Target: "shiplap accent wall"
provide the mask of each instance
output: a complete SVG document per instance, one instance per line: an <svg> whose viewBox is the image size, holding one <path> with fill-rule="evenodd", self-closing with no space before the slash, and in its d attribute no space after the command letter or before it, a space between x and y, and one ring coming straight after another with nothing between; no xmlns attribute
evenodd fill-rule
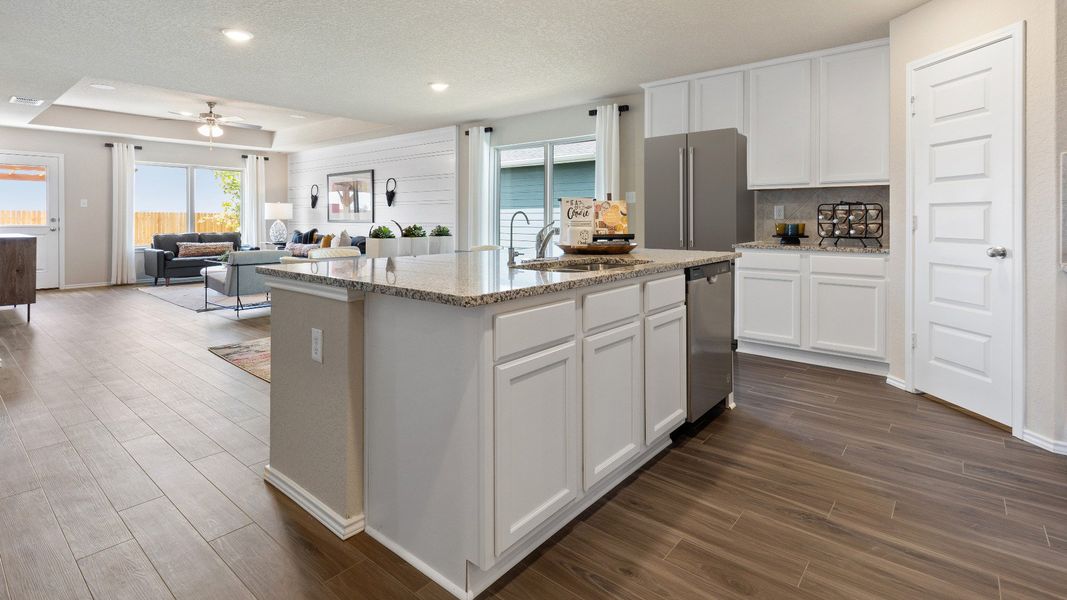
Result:
<svg viewBox="0 0 1067 600"><path fill-rule="evenodd" d="M374 169L375 223L397 229L390 221L395 220L405 226L415 223L422 225L427 231L438 224L450 227L455 235L457 214L456 161L458 128L454 127L441 128L297 152L289 155L288 201L293 204L293 218L288 224L289 231L316 228L323 233L338 233L346 229L352 235L367 235L371 226L365 223L340 223L327 221L327 174ZM397 195L392 207L387 206L385 194L386 180L391 177L397 179ZM313 184L319 185L319 202L315 209L311 208L310 191Z"/></svg>

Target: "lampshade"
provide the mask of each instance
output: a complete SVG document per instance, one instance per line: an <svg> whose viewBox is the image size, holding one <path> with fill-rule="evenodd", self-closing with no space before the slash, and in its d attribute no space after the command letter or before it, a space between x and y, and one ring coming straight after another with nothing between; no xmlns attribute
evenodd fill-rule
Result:
<svg viewBox="0 0 1067 600"><path fill-rule="evenodd" d="M205 124L198 126L197 132L206 137L221 137L224 133L223 129L218 125Z"/></svg>
<svg viewBox="0 0 1067 600"><path fill-rule="evenodd" d="M293 205L290 203L277 202L279 203L265 203L265 219L270 220L288 220L293 218Z"/></svg>

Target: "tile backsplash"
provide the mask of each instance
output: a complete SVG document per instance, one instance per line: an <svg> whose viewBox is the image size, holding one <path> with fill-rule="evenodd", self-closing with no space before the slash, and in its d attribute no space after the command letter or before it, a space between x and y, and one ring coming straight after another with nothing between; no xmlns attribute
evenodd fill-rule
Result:
<svg viewBox="0 0 1067 600"><path fill-rule="evenodd" d="M776 222L806 223L807 243L818 243L820 239L817 233L817 209L820 204L846 202L846 201L880 203L883 207L883 235L881 239L883 245L889 246L889 186L857 186L853 187L781 189L773 190L756 190L756 209L755 213L756 229L755 236L757 240L771 240ZM778 220L774 219L774 209L778 204L784 207L784 219ZM842 240L841 244L858 244L859 242Z"/></svg>

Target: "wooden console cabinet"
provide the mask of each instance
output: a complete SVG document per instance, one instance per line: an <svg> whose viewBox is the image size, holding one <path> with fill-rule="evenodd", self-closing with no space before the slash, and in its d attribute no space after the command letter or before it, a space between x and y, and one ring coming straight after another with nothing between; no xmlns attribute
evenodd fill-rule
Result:
<svg viewBox="0 0 1067 600"><path fill-rule="evenodd" d="M30 319L30 305L36 302L36 236L21 234L0 234L0 306L25 304L27 308L27 323Z"/></svg>

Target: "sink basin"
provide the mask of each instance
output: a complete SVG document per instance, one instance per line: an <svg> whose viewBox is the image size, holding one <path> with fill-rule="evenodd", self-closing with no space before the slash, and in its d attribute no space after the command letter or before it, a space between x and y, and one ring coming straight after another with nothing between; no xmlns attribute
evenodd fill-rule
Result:
<svg viewBox="0 0 1067 600"><path fill-rule="evenodd" d="M575 273L594 272L606 271L625 268L641 264L649 261L633 261L631 262L583 262L579 263L567 262L549 262L527 263L517 265L512 268L531 270Z"/></svg>

